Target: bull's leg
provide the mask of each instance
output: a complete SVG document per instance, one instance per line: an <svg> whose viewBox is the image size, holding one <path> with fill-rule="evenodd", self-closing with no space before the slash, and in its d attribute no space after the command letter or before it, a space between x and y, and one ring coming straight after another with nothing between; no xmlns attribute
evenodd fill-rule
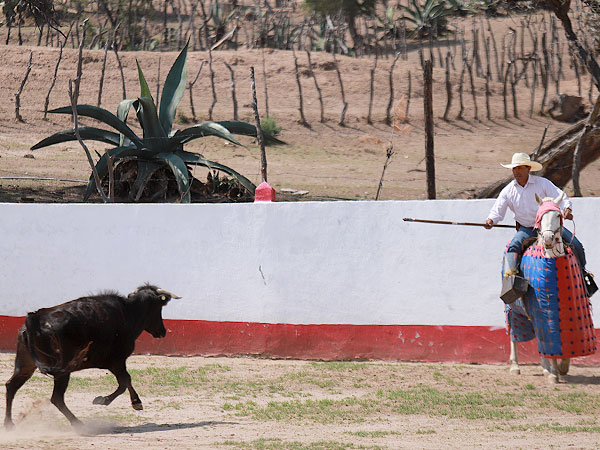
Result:
<svg viewBox="0 0 600 450"><path fill-rule="evenodd" d="M15 426L12 420L12 404L16 393L25 382L32 376L36 369L36 366L32 358L21 340L21 336L19 335L14 371L12 376L6 383L6 409L4 423L5 429L11 429Z"/></svg>
<svg viewBox="0 0 600 450"><path fill-rule="evenodd" d="M107 396L101 396L97 397L93 400L93 404L105 405L109 405L115 398L123 393L127 388L129 391L132 405L134 409L139 410L143 409L142 403L138 395L131 384L131 378L124 364L118 368L110 369L115 376L118 382L118 387L113 393Z"/></svg>
<svg viewBox="0 0 600 450"><path fill-rule="evenodd" d="M83 423L69 410L64 401L64 396L70 379L70 375L68 372L67 374L57 375L54 376L54 386L51 398L51 403L55 405L59 410L69 421L73 427L78 428L83 427Z"/></svg>
<svg viewBox="0 0 600 450"><path fill-rule="evenodd" d="M509 373L513 375L519 375L520 373L520 369L518 364L518 360L517 343L511 340L510 351L510 361L511 367L510 365Z"/></svg>

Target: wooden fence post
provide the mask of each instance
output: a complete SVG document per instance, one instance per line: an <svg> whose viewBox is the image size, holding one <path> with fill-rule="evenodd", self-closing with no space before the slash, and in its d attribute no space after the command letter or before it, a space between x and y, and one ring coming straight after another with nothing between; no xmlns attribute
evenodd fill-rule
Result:
<svg viewBox="0 0 600 450"><path fill-rule="evenodd" d="M427 183L428 199L436 199L435 176L434 143L433 103L432 88L432 64L430 60L424 62L424 102L425 124L426 169L427 177Z"/></svg>
<svg viewBox="0 0 600 450"><path fill-rule="evenodd" d="M257 134L257 139L260 147L261 153L261 173L263 182L267 182L267 164L265 146L264 137L260 121L258 110L256 94L255 80L254 71L254 67L250 66L251 78L252 104L255 118Z"/></svg>

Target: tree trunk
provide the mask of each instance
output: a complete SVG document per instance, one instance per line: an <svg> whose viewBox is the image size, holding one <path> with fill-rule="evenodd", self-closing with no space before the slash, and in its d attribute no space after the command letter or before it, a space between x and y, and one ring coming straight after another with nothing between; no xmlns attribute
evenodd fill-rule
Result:
<svg viewBox="0 0 600 450"><path fill-rule="evenodd" d="M537 161L543 164L543 169L536 174L551 180L556 186L562 188L571 180L574 155L578 142L581 142L580 153L581 161L579 169L582 170L600 157L598 150L600 146L600 122L596 117L588 132L582 135L587 119L583 119L557 135L543 146L539 151ZM472 198L495 198L507 184L514 178L510 175L470 194Z"/></svg>

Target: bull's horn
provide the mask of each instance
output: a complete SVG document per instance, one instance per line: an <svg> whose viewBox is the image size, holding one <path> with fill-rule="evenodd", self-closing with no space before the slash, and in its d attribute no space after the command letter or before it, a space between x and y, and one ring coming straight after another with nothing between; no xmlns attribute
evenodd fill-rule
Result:
<svg viewBox="0 0 600 450"><path fill-rule="evenodd" d="M158 290L157 288L157 293L163 295L167 295L171 297L173 299L179 299L182 297L173 294L170 292L159 288Z"/></svg>

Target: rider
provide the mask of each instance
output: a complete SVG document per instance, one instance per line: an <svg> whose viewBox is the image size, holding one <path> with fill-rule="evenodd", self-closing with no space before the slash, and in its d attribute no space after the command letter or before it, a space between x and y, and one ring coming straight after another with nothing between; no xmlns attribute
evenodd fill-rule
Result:
<svg viewBox="0 0 600 450"><path fill-rule="evenodd" d="M517 230L509 245L506 255L507 262L512 272L517 274L519 261L523 244L528 238L536 237L537 233L535 229L536 215L539 206L535 198L536 193L541 198L547 197L558 198L562 193L562 216L566 219L573 220L572 203L566 194L548 179L530 174L530 171L537 171L542 169L542 164L531 160L528 154L518 152L513 154L511 164L502 164L503 167L512 169L514 179L501 191L491 210L485 223L485 228L490 229L496 224L504 219L507 209L511 209L514 214ZM585 253L582 243L563 226L562 231L562 241L570 244L585 276L589 276L585 270L586 260Z"/></svg>

